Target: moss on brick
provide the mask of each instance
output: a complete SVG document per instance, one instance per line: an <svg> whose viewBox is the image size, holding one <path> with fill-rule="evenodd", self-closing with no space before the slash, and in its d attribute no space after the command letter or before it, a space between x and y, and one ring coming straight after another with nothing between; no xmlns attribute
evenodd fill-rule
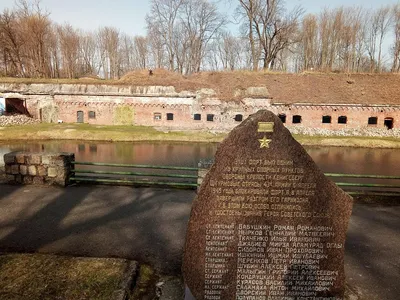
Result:
<svg viewBox="0 0 400 300"><path fill-rule="evenodd" d="M134 109L129 106L126 105L122 106L118 106L114 109L113 116L113 124L116 125L132 125L133 123Z"/></svg>

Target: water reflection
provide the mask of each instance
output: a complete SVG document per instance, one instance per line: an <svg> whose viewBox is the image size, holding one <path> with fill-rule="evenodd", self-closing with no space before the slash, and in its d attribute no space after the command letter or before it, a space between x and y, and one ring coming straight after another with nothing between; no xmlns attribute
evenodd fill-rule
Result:
<svg viewBox="0 0 400 300"><path fill-rule="evenodd" d="M52 142L17 144L0 144L0 153L6 153L10 151L24 150L27 151L46 151L55 152L62 151L75 153L76 160L80 161L101 162L140 164L167 165L185 166L196 167L199 160L206 158L212 158L216 151L218 144L190 143L129 143L125 142L117 143L92 143L61 141L56 142ZM369 174L392 175L399 175L400 155L400 149L379 149L357 148L321 147L307 147L306 149L317 164L324 172L335 173Z"/></svg>
<svg viewBox="0 0 400 300"><path fill-rule="evenodd" d="M363 148L331 147L308 147L307 151L317 164L324 172L335 173L367 174L388 175L399 175L400 171L398 167L400 163L400 149L373 149Z"/></svg>

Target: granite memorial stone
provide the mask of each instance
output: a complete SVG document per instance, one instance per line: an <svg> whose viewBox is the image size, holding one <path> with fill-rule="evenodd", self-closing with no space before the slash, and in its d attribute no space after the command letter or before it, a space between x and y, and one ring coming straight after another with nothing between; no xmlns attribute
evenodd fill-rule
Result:
<svg viewBox="0 0 400 300"><path fill-rule="evenodd" d="M260 111L251 116L234 129L218 148L213 166L205 177L192 207L186 238L183 267L184 279L194 299L249 300L283 300L287 299L310 300L343 300L345 285L344 262L344 243L352 206L352 198L340 189L322 173L300 144L295 141L278 117L268 111Z"/></svg>

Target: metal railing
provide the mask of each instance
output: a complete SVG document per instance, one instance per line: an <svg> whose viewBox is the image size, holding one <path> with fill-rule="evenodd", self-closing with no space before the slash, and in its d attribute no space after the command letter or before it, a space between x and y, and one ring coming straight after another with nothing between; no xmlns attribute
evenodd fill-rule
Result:
<svg viewBox="0 0 400 300"><path fill-rule="evenodd" d="M74 182L78 182L105 184L144 186L160 186L180 188L195 189L198 187L197 181L199 168L189 167L128 164L81 162L77 161L73 163L76 167L73 171L73 176L69 179ZM351 195L366 195L387 196L400 197L400 176L369 175L359 174L351 174L325 173L326 176L331 178L337 185Z"/></svg>
<svg viewBox="0 0 400 300"><path fill-rule="evenodd" d="M350 195L360 195L383 196L387 196L400 197L400 176L373 175L361 174L351 174L329 173L325 173L325 176L332 178L336 185L340 187ZM345 182L337 181L337 179L362 179L363 182ZM383 181L389 181L389 183L380 183ZM365 182L367 180L372 181L374 182ZM393 181L396 184L392 184Z"/></svg>
<svg viewBox="0 0 400 300"><path fill-rule="evenodd" d="M70 179L71 181L78 182L125 185L144 186L161 186L181 188L188 188L193 189L197 188L197 174L198 168L185 167L169 166L140 165L134 164L99 163L93 162L81 162L77 161L72 163L76 166L91 166L95 168L89 169L84 167L79 169L75 167L74 174ZM152 172L142 172L137 170L152 170ZM131 169L128 171L121 171L121 169L125 169L127 168ZM99 167L104 167L101 169L97 168Z"/></svg>

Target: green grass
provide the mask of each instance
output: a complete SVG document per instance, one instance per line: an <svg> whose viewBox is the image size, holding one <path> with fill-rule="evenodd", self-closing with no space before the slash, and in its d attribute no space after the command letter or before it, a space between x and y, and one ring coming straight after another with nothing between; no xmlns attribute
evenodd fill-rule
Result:
<svg viewBox="0 0 400 300"><path fill-rule="evenodd" d="M99 300L112 299L112 295L114 291L119 289L119 285L124 271L127 265L127 261L119 259L79 258L49 255L31 254L5 254L0 256L0 299L15 300L22 300L27 299L32 300L61 299L77 300L92 299Z"/></svg>
<svg viewBox="0 0 400 300"><path fill-rule="evenodd" d="M160 131L148 126L118 125L105 125L71 124L65 123L59 124L42 123L31 125L0 127L0 141L10 141L71 140L100 141L130 142L141 141L200 142L221 142L227 135L227 133L220 133L216 134L206 131ZM294 138L303 145L314 146L339 146L358 147L381 148L400 148L400 139L396 138L353 137L319 136L294 135Z"/></svg>
<svg viewBox="0 0 400 300"><path fill-rule="evenodd" d="M208 132L194 131L173 131L165 132L159 131L151 127L141 126L117 125L100 125L78 124L47 124L43 123L41 124L3 127L0 131L0 141L21 140L75 140L98 141L176 141L199 142L218 142L222 140L224 136L223 134L213 134Z"/></svg>
<svg viewBox="0 0 400 300"><path fill-rule="evenodd" d="M294 135L294 137L298 142L304 146L329 146L352 147L356 147L379 148L400 148L400 138L382 137L370 137L348 136L312 136L298 135Z"/></svg>

